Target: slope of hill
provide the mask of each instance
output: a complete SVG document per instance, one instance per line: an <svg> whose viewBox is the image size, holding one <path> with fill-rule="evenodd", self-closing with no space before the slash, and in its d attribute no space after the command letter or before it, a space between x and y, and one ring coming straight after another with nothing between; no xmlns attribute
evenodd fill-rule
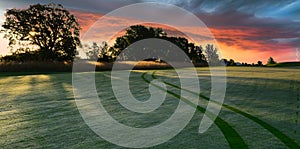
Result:
<svg viewBox="0 0 300 149"><path fill-rule="evenodd" d="M300 62L282 62L280 63L272 64L268 64L265 66L276 67L292 67L299 66L300 68Z"/></svg>

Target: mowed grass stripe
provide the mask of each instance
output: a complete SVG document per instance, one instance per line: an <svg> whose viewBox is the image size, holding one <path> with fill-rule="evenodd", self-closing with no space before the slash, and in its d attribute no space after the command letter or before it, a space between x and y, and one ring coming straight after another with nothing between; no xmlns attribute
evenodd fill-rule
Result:
<svg viewBox="0 0 300 149"><path fill-rule="evenodd" d="M221 105L226 108L247 118L258 124L267 130L280 140L288 147L292 149L299 149L300 147L300 145L298 144L292 139L288 136L281 132L281 131L256 117L240 110L236 108L223 103L223 104L211 100L213 102L217 104ZM176 85L164 81L162 82L177 89L181 89L188 92L198 96L208 101L210 101L210 99L211 98L207 97L200 93L200 94L194 92L189 90L184 89ZM153 79L157 79L157 77L155 75L156 71L154 71L151 76L152 76Z"/></svg>
<svg viewBox="0 0 300 149"><path fill-rule="evenodd" d="M230 124L225 121L218 116L216 116L215 122L214 122L217 126L222 132L230 147L233 148L237 148L239 149L244 148L248 148L247 144L245 142L242 138L232 126L230 126ZM146 72L142 74L142 79L146 82L154 86L163 91L164 91L178 99L195 108L199 111L203 113L207 112L206 111L206 109L189 101L189 100L175 93L165 89L157 85L153 84L148 80L145 77ZM209 112L208 113L209 118L210 116L214 115L213 113Z"/></svg>

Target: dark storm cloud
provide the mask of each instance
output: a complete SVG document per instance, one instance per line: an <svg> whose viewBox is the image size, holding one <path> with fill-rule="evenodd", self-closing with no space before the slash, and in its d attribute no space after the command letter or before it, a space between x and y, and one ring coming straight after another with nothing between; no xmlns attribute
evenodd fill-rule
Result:
<svg viewBox="0 0 300 149"><path fill-rule="evenodd" d="M26 6L31 4L42 3L40 4L57 3L62 4L64 7L69 8L81 10L96 12L101 13L106 13L113 10L126 5L133 3L135 3L135 1L128 1L112 0L108 1L104 0L66 0L60 1L62 0L34 0L28 1L10 0L3 0L1 4L3 3L3 8L7 8L18 7Z"/></svg>
<svg viewBox="0 0 300 149"><path fill-rule="evenodd" d="M131 4L142 2L158 2L163 3L172 4L176 5L196 14L207 13L211 15L215 15L227 17L233 17L235 13L238 13L255 17L256 18L270 18L289 19L293 21L298 20L300 21L299 17L300 15L300 1L294 0L269 0L265 1L259 0L252 0L250 1L242 0L185 0L150 0L92 0L38 0L24 1L14 0L3 0L1 4L3 8L25 6L30 4L39 3L62 3L65 7L70 8L101 13L107 13L118 8Z"/></svg>

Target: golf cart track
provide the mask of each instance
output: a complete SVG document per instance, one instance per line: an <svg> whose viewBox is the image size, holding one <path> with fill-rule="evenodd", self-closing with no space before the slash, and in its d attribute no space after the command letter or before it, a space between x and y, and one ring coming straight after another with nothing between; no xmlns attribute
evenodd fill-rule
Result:
<svg viewBox="0 0 300 149"><path fill-rule="evenodd" d="M251 120L267 130L271 133L277 138L285 144L288 148L295 149L299 149L300 147L295 141L288 136L283 133L279 130L260 119L254 116L249 114L229 105L215 102L211 100L213 102L220 105L220 104L225 108L233 112L241 115ZM244 141L234 128L231 126L225 121L218 116L216 117L215 123L221 130L229 144L231 148L248 148L248 147ZM193 92L182 88L176 85L169 83L165 81L161 81L164 83L169 86L186 91L198 96L203 99L207 101L210 101L210 98L203 95L202 94ZM197 105L191 105L204 114L205 110L206 109ZM180 95L178 95L172 92L167 90L166 92L180 100ZM152 83L144 77L148 73L146 72L141 76L144 81L150 84ZM151 75L152 79L158 79L155 75L156 71L152 71L154 72ZM165 90L153 84L151 84L161 90L166 91ZM189 100L185 99L184 102L188 101ZM189 105L194 103L188 103Z"/></svg>
<svg viewBox="0 0 300 149"><path fill-rule="evenodd" d="M218 116L216 116L215 122L214 122L220 129L225 137L231 148L248 148L247 144L245 142L242 138L232 126L231 126L225 121ZM202 113L205 113L206 109L197 105L192 104L194 103L189 102L189 100L182 97L180 97L180 95L175 94L175 93L168 90L164 90L164 89L154 84L151 84L154 86L161 90L165 91L169 94L173 96L178 99L178 100L183 99L184 102L190 105L195 108ZM144 77L146 73L143 73L142 76L143 80L148 83L150 84L152 83Z"/></svg>

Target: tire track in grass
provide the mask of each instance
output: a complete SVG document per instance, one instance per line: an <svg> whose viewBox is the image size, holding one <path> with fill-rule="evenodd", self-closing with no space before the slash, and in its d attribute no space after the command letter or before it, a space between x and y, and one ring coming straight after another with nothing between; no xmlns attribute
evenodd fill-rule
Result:
<svg viewBox="0 0 300 149"><path fill-rule="evenodd" d="M232 126L230 126L230 124L225 121L218 116L217 115L214 123L219 127L228 143L231 148L236 148L240 149L244 148L248 148L247 144L245 142L242 138ZM146 72L142 74L142 79L149 84L150 84L163 91L164 91L173 96L179 100L181 100L187 104L195 108L199 111L203 113L207 112L206 111L206 109L195 104L191 102L187 99L175 93L165 89L157 85L153 84L148 80L145 77ZM214 114L208 111L207 113L209 118L210 117L214 115Z"/></svg>
<svg viewBox="0 0 300 149"><path fill-rule="evenodd" d="M211 101L217 104L221 105L226 108L247 118L253 121L261 126L270 132L276 137L280 140L288 147L292 149L299 149L300 147L300 145L298 144L292 139L288 136L286 135L276 128L272 126L260 119L254 116L240 110L236 108L226 104L222 104L215 101ZM204 94L199 94L182 88L176 85L163 81L163 83L164 83L175 88L183 90L198 96L208 101L210 101L210 98L203 95ZM157 79L157 77L155 75L156 71L154 71L151 76L152 76L153 79Z"/></svg>

